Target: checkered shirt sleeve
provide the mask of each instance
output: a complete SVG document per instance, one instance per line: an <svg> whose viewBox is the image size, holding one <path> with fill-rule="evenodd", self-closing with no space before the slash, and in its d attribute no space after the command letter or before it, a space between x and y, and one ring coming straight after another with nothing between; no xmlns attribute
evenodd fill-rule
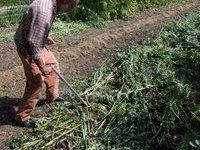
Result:
<svg viewBox="0 0 200 150"><path fill-rule="evenodd" d="M35 59L39 57L40 57L40 52L43 47L44 47L46 40L47 40L51 25L52 16L49 14L45 12L34 12L33 15L30 30L27 39L28 42L31 50Z"/></svg>

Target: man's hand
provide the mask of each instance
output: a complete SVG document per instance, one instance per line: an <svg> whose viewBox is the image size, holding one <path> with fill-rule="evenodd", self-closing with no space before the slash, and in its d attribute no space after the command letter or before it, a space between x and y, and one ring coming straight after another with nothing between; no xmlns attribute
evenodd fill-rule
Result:
<svg viewBox="0 0 200 150"><path fill-rule="evenodd" d="M50 66L46 67L48 66L46 66L39 69L41 70L43 76L45 76L49 75L52 71L52 67Z"/></svg>
<svg viewBox="0 0 200 150"><path fill-rule="evenodd" d="M52 67L50 66L46 66L43 60L41 59L43 58L36 58L38 59L34 59L34 61L37 65L42 73L43 76L49 75L52 71Z"/></svg>
<svg viewBox="0 0 200 150"><path fill-rule="evenodd" d="M47 46L48 45L52 45L56 43L55 42L51 37L48 37L46 41Z"/></svg>

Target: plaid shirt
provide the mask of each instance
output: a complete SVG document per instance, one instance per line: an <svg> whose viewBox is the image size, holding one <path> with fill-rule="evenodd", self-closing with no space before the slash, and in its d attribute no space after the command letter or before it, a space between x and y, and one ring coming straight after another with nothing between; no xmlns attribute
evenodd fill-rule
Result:
<svg viewBox="0 0 200 150"><path fill-rule="evenodd" d="M33 56L33 58L37 58L40 57L40 52L45 45L47 39L54 20L55 12L57 7L56 4L56 0L34 0L30 6L29 6L27 11L22 18L22 19L16 32L14 39L16 44L18 48L18 50L26 50L29 55Z"/></svg>

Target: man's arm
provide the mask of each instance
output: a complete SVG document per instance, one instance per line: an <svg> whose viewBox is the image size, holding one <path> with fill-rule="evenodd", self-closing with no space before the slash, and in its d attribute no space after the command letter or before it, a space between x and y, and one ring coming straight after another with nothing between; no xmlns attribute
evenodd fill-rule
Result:
<svg viewBox="0 0 200 150"><path fill-rule="evenodd" d="M49 35L48 37L45 44L50 45L56 44L55 43L55 42Z"/></svg>
<svg viewBox="0 0 200 150"><path fill-rule="evenodd" d="M50 73L50 72L44 69L45 63L41 55L41 51L42 51L47 40L51 24L50 25L52 17L51 14L44 12L35 12L35 15L33 12L33 16L31 26L27 40L29 44L31 53L32 53L32 56L35 62L40 69L43 74L45 75Z"/></svg>

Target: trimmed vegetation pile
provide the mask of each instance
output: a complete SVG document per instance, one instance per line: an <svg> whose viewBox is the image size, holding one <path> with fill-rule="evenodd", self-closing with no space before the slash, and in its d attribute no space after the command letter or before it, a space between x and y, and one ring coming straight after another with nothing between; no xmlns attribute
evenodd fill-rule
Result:
<svg viewBox="0 0 200 150"><path fill-rule="evenodd" d="M173 23L161 31L157 38L146 42L142 45L130 48L125 52L120 53L113 64L103 67L91 77L87 80L77 85L78 89L84 91L85 96L90 103L91 106L87 108L78 107L74 110L68 109L69 103L75 101L72 95L68 102L57 106L48 117L42 119L39 123L39 127L32 134L24 135L15 138L12 143L12 147L18 149L55 149L70 147L74 149L86 149L90 150L97 149L128 149L183 149L200 148L200 129L200 85L199 81L200 69L200 11L196 11L184 17L180 22Z"/></svg>

